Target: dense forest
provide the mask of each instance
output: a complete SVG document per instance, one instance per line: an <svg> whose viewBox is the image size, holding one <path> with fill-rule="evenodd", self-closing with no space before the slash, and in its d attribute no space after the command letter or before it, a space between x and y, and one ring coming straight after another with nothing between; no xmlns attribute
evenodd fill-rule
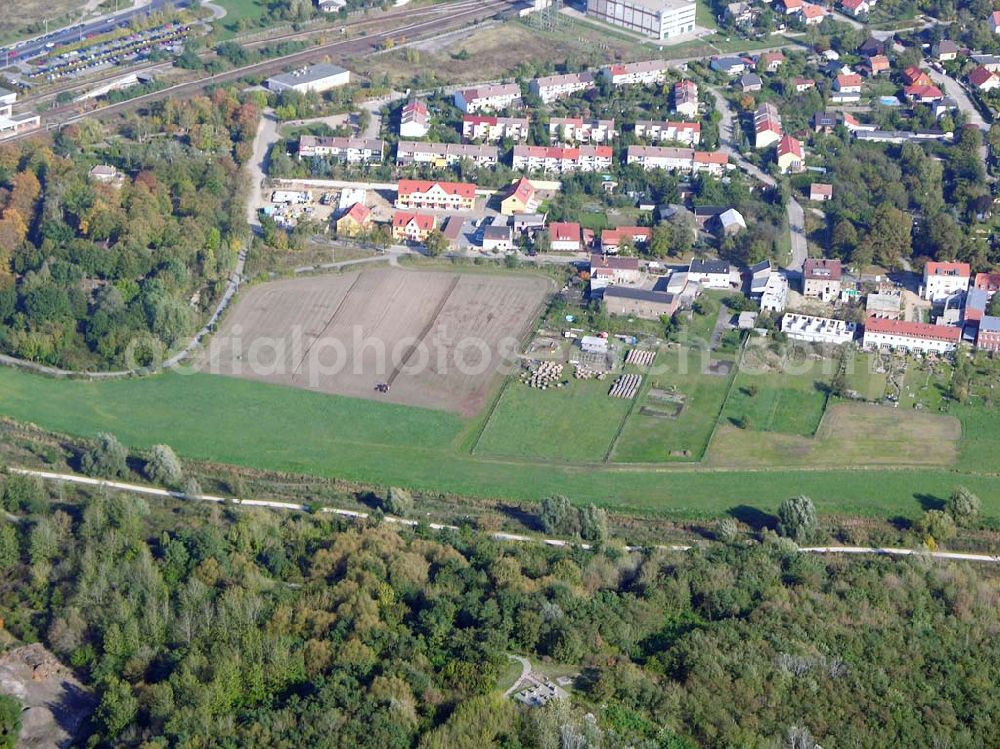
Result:
<svg viewBox="0 0 1000 749"><path fill-rule="evenodd" d="M151 356L189 336L225 286L243 232L240 163L248 157L259 114L257 104L239 100L231 90L217 89L209 96L162 102L151 112L131 117L112 129L91 121L63 129L52 143L37 139L0 147L0 350L21 358L72 369L106 369L146 363ZM97 179L90 171L97 165L114 167L118 176Z"/></svg>
<svg viewBox="0 0 1000 749"><path fill-rule="evenodd" d="M596 550L503 544L471 531L437 534L422 527L404 531L373 519L357 523L312 516L151 501L116 494L82 497L15 476L1 477L7 518L0 527L0 609L6 633L20 641L41 640L97 692L89 746L178 747L404 747L584 749L590 747L731 747L986 746L995 740L1000 704L992 687L1000 680L999 583L980 568L925 560L841 559L806 555L771 533L751 542L742 534L693 552L627 552L609 541ZM579 673L569 700L530 710L500 696L510 653L529 657L535 669Z"/></svg>

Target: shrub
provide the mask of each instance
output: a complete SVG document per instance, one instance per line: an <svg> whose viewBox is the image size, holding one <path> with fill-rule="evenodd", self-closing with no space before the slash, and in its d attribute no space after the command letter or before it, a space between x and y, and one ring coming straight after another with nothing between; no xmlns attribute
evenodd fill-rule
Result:
<svg viewBox="0 0 1000 749"><path fill-rule="evenodd" d="M814 536L817 523L815 507L811 499L801 495L784 500L779 507L778 511L779 523L778 529L780 534L795 541L800 544L807 542Z"/></svg>
<svg viewBox="0 0 1000 749"><path fill-rule="evenodd" d="M153 447L151 456L145 465L145 471L148 478L155 483L172 487L179 485L183 475L182 465L180 460L173 450L168 445L158 444Z"/></svg>
<svg viewBox="0 0 1000 749"><path fill-rule="evenodd" d="M384 511L388 514L400 517L405 517L412 512L414 504L413 496L404 489L397 487L391 487L385 499L382 504Z"/></svg>
<svg viewBox="0 0 1000 749"><path fill-rule="evenodd" d="M979 497L963 486L959 486L953 491L946 504L946 510L957 526L965 526L974 523L980 514L981 504Z"/></svg>
<svg viewBox="0 0 1000 749"><path fill-rule="evenodd" d="M92 476L115 477L124 477L128 474L127 460L128 454L126 449L115 436L109 433L102 433L98 435L96 444L82 456L81 465L84 472Z"/></svg>

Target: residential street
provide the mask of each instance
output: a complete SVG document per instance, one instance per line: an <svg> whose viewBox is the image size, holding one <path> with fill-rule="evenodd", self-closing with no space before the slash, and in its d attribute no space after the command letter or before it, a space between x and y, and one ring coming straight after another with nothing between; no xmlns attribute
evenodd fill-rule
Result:
<svg viewBox="0 0 1000 749"><path fill-rule="evenodd" d="M740 126L729 103L716 88L709 88L715 100L716 108L722 117L719 124L720 136L720 151L727 153L741 169L769 187L774 187L777 183L773 178L748 161L736 150L735 143L736 129ZM804 222L804 213L802 207L794 198L790 198L786 206L787 219L789 224L791 253L787 264L783 268L792 273L801 273L807 254L807 246Z"/></svg>

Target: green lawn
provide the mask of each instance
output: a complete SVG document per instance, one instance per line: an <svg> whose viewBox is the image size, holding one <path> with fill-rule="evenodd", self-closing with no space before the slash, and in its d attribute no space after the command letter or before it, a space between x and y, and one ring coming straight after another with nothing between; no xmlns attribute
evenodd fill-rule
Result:
<svg viewBox="0 0 1000 749"><path fill-rule="evenodd" d="M650 377L650 386L644 393L641 401L628 420L612 456L615 462L697 461L701 458L706 449L728 389L730 377L703 374L701 357L685 349L675 347L659 352L655 366L657 373ZM669 413L670 403L662 397L651 397L650 392L654 388L668 392L672 390L684 397L684 407L675 419L660 414Z"/></svg>
<svg viewBox="0 0 1000 749"><path fill-rule="evenodd" d="M115 432L124 443L141 449L166 441L183 457L271 470L337 477L346 480L466 495L534 500L551 493L563 493L577 502L682 517L711 517L745 506L772 512L784 497L801 492L812 497L822 512L916 517L922 510L917 495L946 497L957 483L964 483L983 498L985 515L1000 517L1000 476L937 469L819 470L716 470L700 466L578 465L472 456L458 448L472 424L449 414L321 395L282 387L205 375L166 374L139 380L96 383L49 379L0 367L0 413L51 430L91 437L103 430ZM977 471L995 471L995 458L990 464L975 466Z"/></svg>
<svg viewBox="0 0 1000 749"><path fill-rule="evenodd" d="M563 461L599 462L603 460L631 402L607 396L614 379L613 375L604 381L572 379L572 366L567 366L563 376L571 382L565 388L540 390L514 380L508 384L476 447L476 455L515 456Z"/></svg>
<svg viewBox="0 0 1000 749"><path fill-rule="evenodd" d="M863 399L871 401L881 401L885 394L887 382L887 374L874 371L875 356L866 352L857 352L851 354L848 367L845 375L846 387L860 394Z"/></svg>
<svg viewBox="0 0 1000 749"><path fill-rule="evenodd" d="M257 21L268 14L268 0L215 0L215 3L227 11L226 16L218 22L223 32L222 36L231 36L238 31L240 21L245 21L255 25Z"/></svg>
<svg viewBox="0 0 1000 749"><path fill-rule="evenodd" d="M754 431L773 432L808 436L815 432L822 418L827 396L826 391L836 367L836 362L826 360L784 363L781 370L755 368L752 362L738 373L723 412L724 419ZM752 342L748 347L748 355L753 349L764 350L763 344Z"/></svg>
<svg viewBox="0 0 1000 749"><path fill-rule="evenodd" d="M696 23L699 27L713 30L717 28L717 23L710 3L706 0L698 0L696 7Z"/></svg>

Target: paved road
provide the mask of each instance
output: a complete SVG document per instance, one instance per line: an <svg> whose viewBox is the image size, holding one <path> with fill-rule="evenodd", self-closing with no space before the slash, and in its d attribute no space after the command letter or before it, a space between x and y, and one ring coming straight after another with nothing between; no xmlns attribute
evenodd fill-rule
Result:
<svg viewBox="0 0 1000 749"><path fill-rule="evenodd" d="M771 188L776 186L776 180L742 157L736 147L736 136L739 123L728 101L715 87L708 88L713 95L716 107L721 116L719 127L720 131L720 151L727 153L740 168ZM791 274L801 273L803 265L807 257L807 246L804 221L804 213L800 204L792 196L786 204L786 213L789 226L791 253L787 263L784 267Z"/></svg>
<svg viewBox="0 0 1000 749"><path fill-rule="evenodd" d="M11 473L36 477L42 480L88 486L101 487L148 496L215 503L229 503L242 506L308 512L312 509L309 505L269 500L254 500L203 494L188 494L145 485L99 479L73 474L69 474L14 467L8 467ZM982 562L1000 565L1000 555L935 551L890 547L821 546L817 547L800 547L798 551L804 553L829 554L865 554L895 556L917 556L948 560ZM496 540L539 543L561 547L574 546L585 549L591 549L592 545L564 539L543 538L499 532L488 535ZM318 512L359 519L365 519L370 515L365 512L323 506ZM412 527L418 525L418 521L390 516L385 516L385 522ZM688 545L658 545L653 548L672 551L688 551L695 547ZM457 531L459 527L436 523L430 523L426 526L435 531ZM625 545L625 551L639 550L649 547Z"/></svg>
<svg viewBox="0 0 1000 749"><path fill-rule="evenodd" d="M955 100L961 110L966 116L969 123L974 125L984 132L988 131L989 127L961 84L956 80L946 74L938 72L924 62L921 66L935 82L944 87L947 96Z"/></svg>
<svg viewBox="0 0 1000 749"><path fill-rule="evenodd" d="M526 658L511 654L507 654L508 659L516 661L520 663L522 667L521 675L516 679L510 688L505 691L503 696L507 698L517 691L522 682L527 678L531 670L531 662Z"/></svg>
<svg viewBox="0 0 1000 749"><path fill-rule="evenodd" d="M801 206L794 197L790 197L786 205L786 211L789 227L791 243L791 252L788 264L784 266L786 271L801 274L805 261L808 256L804 217L804 212Z"/></svg>

